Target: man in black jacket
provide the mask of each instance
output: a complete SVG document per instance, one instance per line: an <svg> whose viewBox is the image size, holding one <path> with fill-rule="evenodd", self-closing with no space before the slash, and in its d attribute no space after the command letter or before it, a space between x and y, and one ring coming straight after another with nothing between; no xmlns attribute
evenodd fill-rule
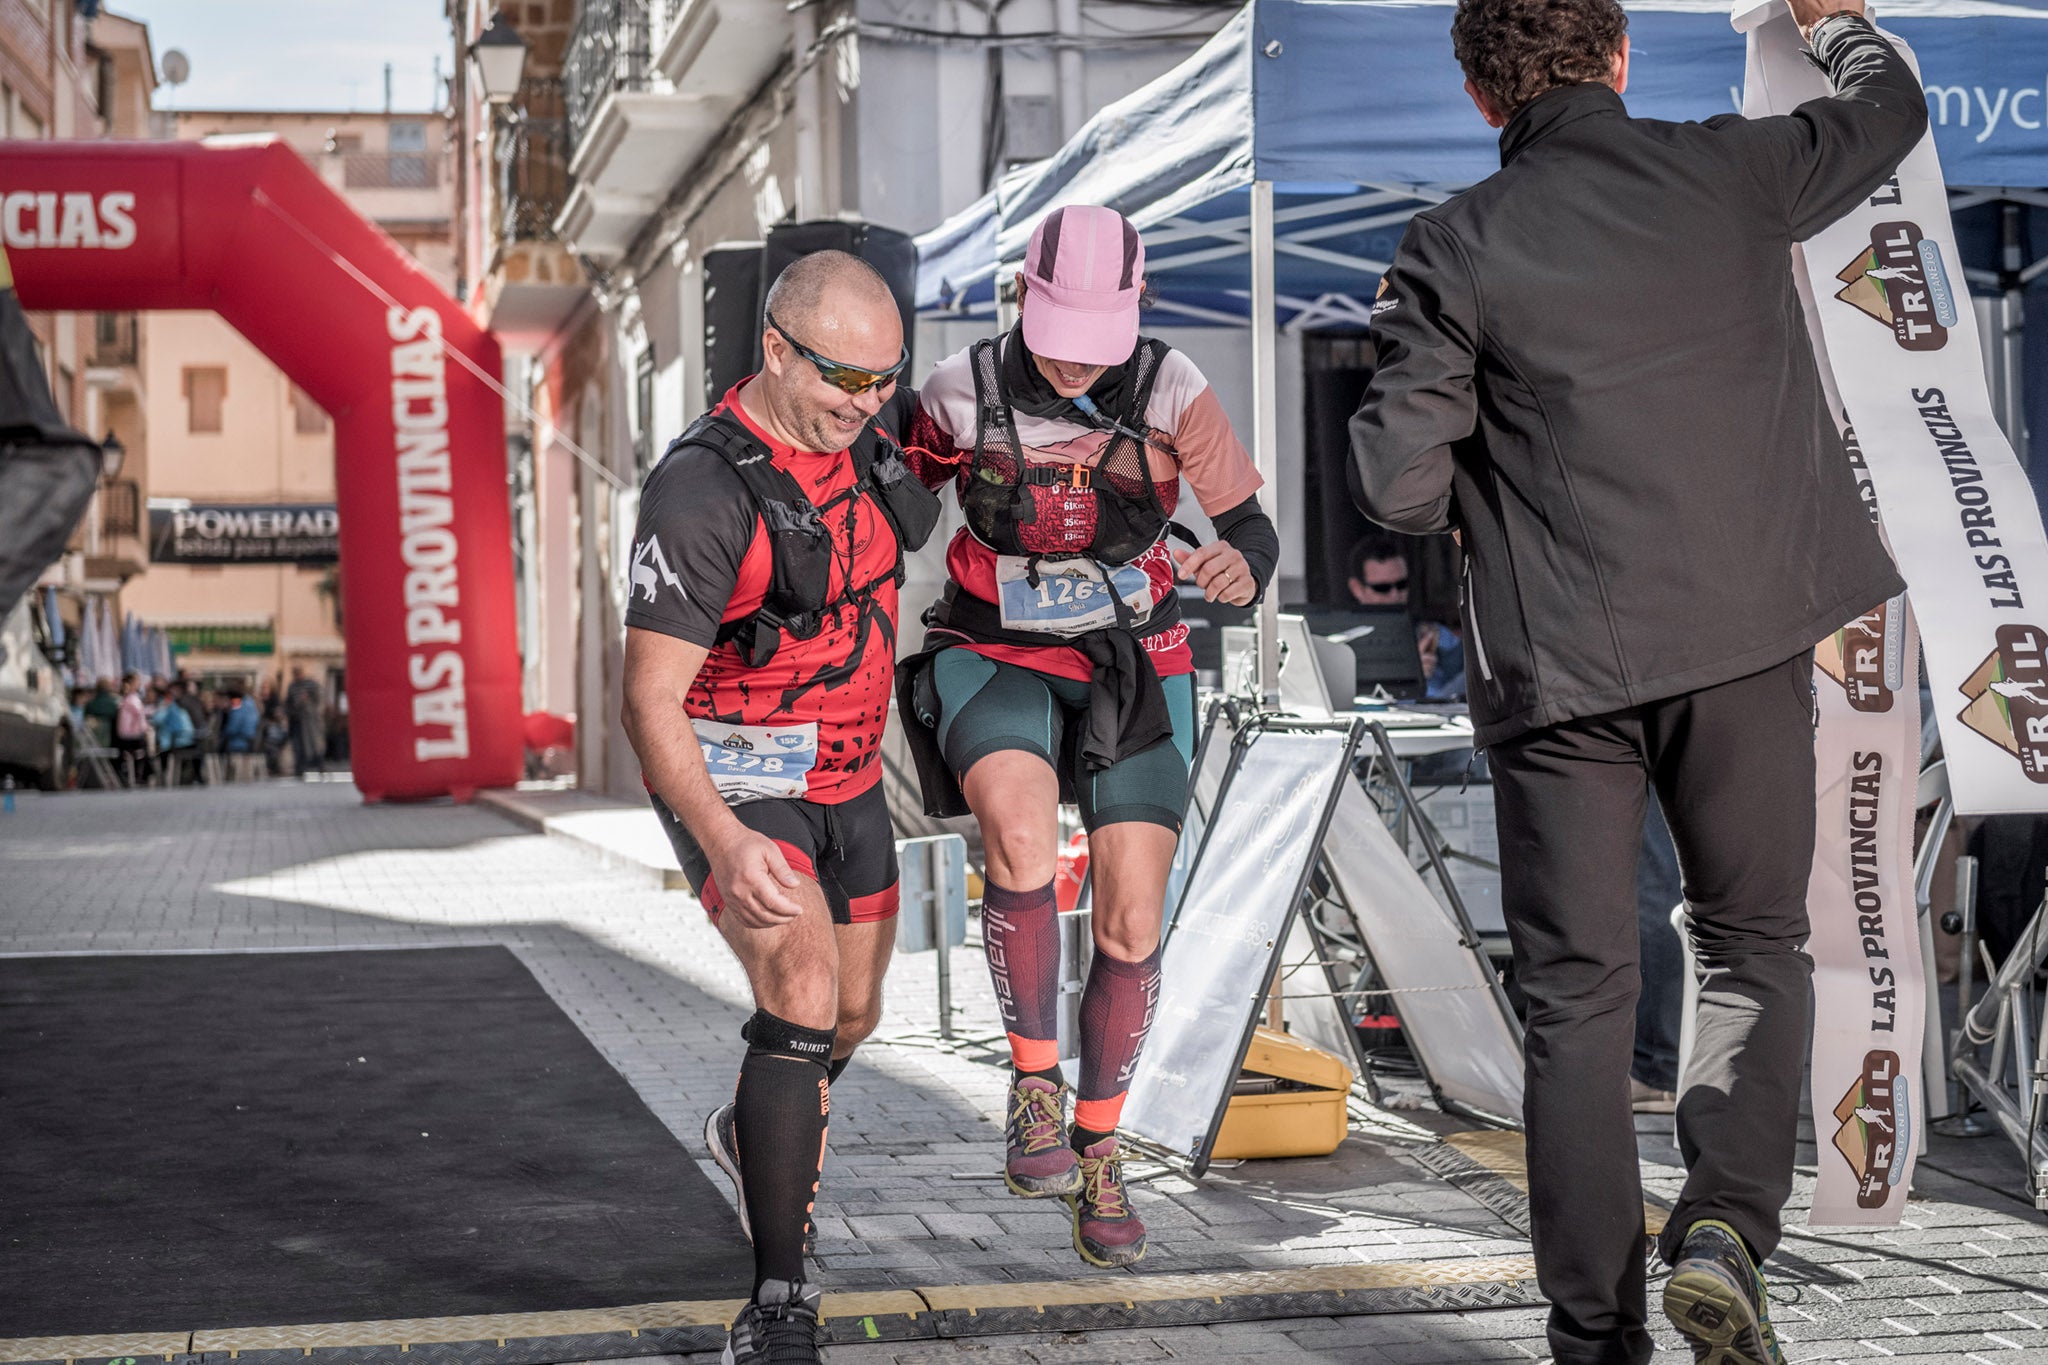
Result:
<svg viewBox="0 0 2048 1365"><path fill-rule="evenodd" d="M1705 985L1678 1129L1690 1176L1660 1244L1675 1268L1664 1307L1702 1362L1778 1362L1756 1264L1775 1248L1790 1187L1811 972L1805 899L1814 843L1812 644L1903 587L1854 490L1848 458L1824 404L1788 251L1877 190L1926 129L1923 94L1904 62L1861 16L1861 0L1789 0L1836 92L1779 118L1674 124L1629 118L1620 97L1629 71L1625 16L1614 0L1460 0L1452 34L1474 103L1501 133L1503 171L1414 221L1384 282L1372 325L1379 368L1351 430L1367 514L1395 531L1463 533L1468 688L1496 786L1505 908L1528 1012L1525 1103L1536 1256L1559 1364L1648 1361L1643 1221L1628 1085L1638 973L1634 882L1647 772L1676 837Z"/></svg>

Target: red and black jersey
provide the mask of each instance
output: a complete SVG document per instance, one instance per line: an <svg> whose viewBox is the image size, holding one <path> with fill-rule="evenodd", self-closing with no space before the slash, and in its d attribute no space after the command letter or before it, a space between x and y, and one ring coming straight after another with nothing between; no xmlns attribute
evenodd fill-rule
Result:
<svg viewBox="0 0 2048 1365"><path fill-rule="evenodd" d="M698 445L679 445L654 468L643 487L632 562L632 593L625 624L685 639L711 650L687 696L686 709L693 718L747 726L818 726L818 762L808 773L804 798L822 804L840 804L868 790L880 779L879 752L890 694L898 609L896 535L873 497L845 498L823 515L833 545L829 598L841 599L849 585L874 587L828 611L818 634L806 640L786 635L765 666L749 666L732 643L719 643L720 626L755 614L766 600L772 571L771 544L753 495L723 457ZM751 419L737 397L745 382L726 393L717 410L737 419L816 506L823 507L854 486L856 476L852 454L803 452L777 443Z"/></svg>

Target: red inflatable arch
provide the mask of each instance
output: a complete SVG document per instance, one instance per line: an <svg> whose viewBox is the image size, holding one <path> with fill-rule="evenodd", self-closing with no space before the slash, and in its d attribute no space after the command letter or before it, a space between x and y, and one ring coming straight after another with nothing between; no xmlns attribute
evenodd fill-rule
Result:
<svg viewBox="0 0 2048 1365"><path fill-rule="evenodd" d="M500 347L403 252L282 143L218 148L194 143L0 143L0 229L23 305L35 309L122 310L213 309L333 416L352 757L356 783L367 799L416 799L511 784L522 772L521 704L502 399L475 375L501 374Z"/></svg>

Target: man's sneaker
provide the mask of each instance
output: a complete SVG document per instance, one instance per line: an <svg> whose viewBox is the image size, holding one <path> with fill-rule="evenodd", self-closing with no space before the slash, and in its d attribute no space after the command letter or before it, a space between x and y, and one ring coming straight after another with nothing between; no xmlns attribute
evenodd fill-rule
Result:
<svg viewBox="0 0 2048 1365"><path fill-rule="evenodd" d="M1146 1228L1131 1208L1121 1171L1116 1140L1112 1135L1079 1153L1080 1189L1068 1198L1074 1221L1074 1243L1083 1260L1100 1267L1128 1266L1142 1258L1146 1249Z"/></svg>
<svg viewBox="0 0 2048 1365"><path fill-rule="evenodd" d="M1064 1088L1034 1076L1015 1077L1010 1091L1006 1136L1005 1183L1014 1194L1029 1198L1072 1195L1082 1188L1081 1161L1066 1140L1064 1128Z"/></svg>
<svg viewBox="0 0 2048 1365"><path fill-rule="evenodd" d="M1724 1221L1704 1220L1690 1226L1664 1293L1664 1307L1667 1317L1692 1348L1696 1365L1785 1365L1769 1320L1765 1285L1738 1233Z"/></svg>
<svg viewBox="0 0 2048 1365"><path fill-rule="evenodd" d="M734 1321L722 1359L722 1365L817 1365L821 1360L818 1343L820 1291L799 1281L764 1281L756 1295Z"/></svg>
<svg viewBox="0 0 2048 1365"><path fill-rule="evenodd" d="M752 1236L737 1148L736 1133L735 1104L728 1103L711 1112L705 1121L704 1139L713 1159L734 1185L737 1212L742 1232L751 1240Z"/></svg>
<svg viewBox="0 0 2048 1365"><path fill-rule="evenodd" d="M736 1139L735 1105L729 1103L713 1111L707 1118L705 1126L705 1141L714 1160L732 1182L735 1192L736 1209L743 1234L752 1240L750 1221L741 1174ZM806 1225L803 1253L807 1258L815 1255L815 1227Z"/></svg>

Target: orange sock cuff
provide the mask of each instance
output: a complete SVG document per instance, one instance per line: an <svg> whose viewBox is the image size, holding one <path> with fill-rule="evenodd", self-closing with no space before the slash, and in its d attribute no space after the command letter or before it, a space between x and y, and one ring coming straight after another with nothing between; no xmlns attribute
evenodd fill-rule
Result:
<svg viewBox="0 0 2048 1365"><path fill-rule="evenodd" d="M1058 1046L1057 1041L1025 1038L1014 1033L1006 1034L1010 1045L1015 1070L1024 1073L1055 1070L1059 1067Z"/></svg>
<svg viewBox="0 0 2048 1365"><path fill-rule="evenodd" d="M1111 1133L1117 1128L1127 1095L1122 1093L1106 1099L1076 1099L1072 1125L1090 1132Z"/></svg>

